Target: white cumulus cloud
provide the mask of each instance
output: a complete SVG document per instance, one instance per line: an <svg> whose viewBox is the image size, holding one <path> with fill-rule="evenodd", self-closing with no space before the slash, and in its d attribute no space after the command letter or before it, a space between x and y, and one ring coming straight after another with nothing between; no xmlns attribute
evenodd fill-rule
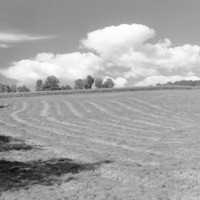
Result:
<svg viewBox="0 0 200 200"><path fill-rule="evenodd" d="M130 25L126 24L121 24L123 25L116 26L112 26L97 30L88 34L86 39L82 40L81 43L83 47L88 49L93 50L101 55L109 58L110 56L115 55L124 54L124 52L128 52L131 49L151 38L154 37L155 33L154 30L146 26L138 24L134 24Z"/></svg>
<svg viewBox="0 0 200 200"><path fill-rule="evenodd" d="M85 78L89 74L94 75L97 70L98 72L99 68L99 57L98 57L91 53L83 53L75 52L77 53L65 54L61 54L55 55L51 53L45 53L39 54L33 59L22 60L18 62L13 63L13 65L8 68L0 71L2 74L9 78L15 78L21 83L31 84L35 84L35 81L39 79L45 79L47 76L54 75L65 82L68 81L72 81L78 78Z"/></svg>
<svg viewBox="0 0 200 200"><path fill-rule="evenodd" d="M112 76L117 88L126 85L128 86L130 82L136 85L152 85L159 82L162 83L184 79L197 79L200 75L200 46L196 45L184 44L181 46L173 46L172 42L168 39L163 39L157 42L152 42L156 35L155 30L147 26L139 24L122 24L120 25L107 27L88 33L86 38L80 41L80 47L83 48L86 53L74 52L76 53L60 54L56 55L51 53L42 53L33 58L15 62L9 67L5 68L0 72L6 77L15 79L20 82L32 84L39 78L43 79L50 75L54 75L61 79L68 81L72 81L78 78L83 78L90 74L90 75L101 76ZM0 34L0 42L26 40L26 36L22 36L17 39L11 35L5 36Z"/></svg>
<svg viewBox="0 0 200 200"><path fill-rule="evenodd" d="M115 86L113 87L118 88L125 87L127 83L127 79L119 77L115 79L114 80Z"/></svg>

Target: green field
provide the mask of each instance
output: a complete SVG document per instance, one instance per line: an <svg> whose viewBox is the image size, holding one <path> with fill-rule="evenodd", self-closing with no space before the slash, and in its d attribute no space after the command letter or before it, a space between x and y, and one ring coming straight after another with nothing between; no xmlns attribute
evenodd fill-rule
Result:
<svg viewBox="0 0 200 200"><path fill-rule="evenodd" d="M147 91L130 91L106 93L99 93L68 95L54 95L31 97L0 98L0 135L12 137L11 142L0 140L1 147L0 152L0 200L18 200L41 199L45 200L64 199L72 200L79 199L91 200L95 199L102 200L165 200L169 199L176 200L189 200L200 199L200 169L199 165L200 159L200 126L199 122L200 112L200 90L151 90Z"/></svg>

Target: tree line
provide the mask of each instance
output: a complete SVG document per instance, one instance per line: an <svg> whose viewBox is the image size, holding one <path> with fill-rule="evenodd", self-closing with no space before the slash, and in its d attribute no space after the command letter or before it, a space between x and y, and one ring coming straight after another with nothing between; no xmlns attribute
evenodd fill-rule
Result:
<svg viewBox="0 0 200 200"><path fill-rule="evenodd" d="M86 89L91 89L93 86L94 84L95 88L113 88L115 84L111 78L107 78L105 81L103 78L99 77L95 79L95 78L90 75L89 75L84 79L78 79L74 81L74 86L72 87L69 85L61 85L60 87L60 82L58 78L56 76L52 75L53 76L48 76L45 81L38 79L35 86L36 91L42 91L59 90ZM0 93L7 93L26 92L30 92L30 90L27 86L23 85L24 86L18 86L18 88L16 84L7 85L9 84L4 84L0 83Z"/></svg>
<svg viewBox="0 0 200 200"><path fill-rule="evenodd" d="M15 84L7 85L9 84L4 84L0 83L0 93L9 93L24 92L30 92L30 89L24 85L22 86L17 87L17 85Z"/></svg>
<svg viewBox="0 0 200 200"><path fill-rule="evenodd" d="M155 86L192 86L197 87L195 86L200 86L200 80L180 80L182 81L168 82L164 84L161 84L159 83Z"/></svg>
<svg viewBox="0 0 200 200"><path fill-rule="evenodd" d="M74 81L74 84L73 89L69 84L60 86L60 82L58 78L56 76L52 75L53 76L48 76L44 82L42 79L38 79L36 82L36 87L35 85L36 91L45 91L56 90L60 90L85 89L92 89L93 85L95 85L95 88L113 88L115 84L111 78L107 78L105 81L103 78L99 77L95 79L95 78L90 75L89 75L84 79L78 79Z"/></svg>

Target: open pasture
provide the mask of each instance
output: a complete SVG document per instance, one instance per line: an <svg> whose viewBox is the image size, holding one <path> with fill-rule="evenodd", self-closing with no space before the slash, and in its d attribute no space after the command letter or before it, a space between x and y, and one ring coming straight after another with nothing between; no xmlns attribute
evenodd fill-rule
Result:
<svg viewBox="0 0 200 200"><path fill-rule="evenodd" d="M65 95L33 97L0 98L0 135L10 136L23 141L28 144L36 147L27 151L0 151L0 157L5 160L22 162L45 161L55 159L70 159L76 162L92 166L79 169L75 171L64 172L60 174L52 173L58 181L53 184L48 185L38 182L29 183L28 179L25 184L31 187L21 187L17 189L10 183L10 190L2 189L1 198L6 200L23 199L66 199L73 200L77 199L140 200L156 200L179 199L189 200L200 199L200 117L200 92L196 90L163 90L159 91L146 91ZM55 172L60 167L54 166L45 171L45 176L51 175L51 168ZM38 168L44 165L40 163Z"/></svg>

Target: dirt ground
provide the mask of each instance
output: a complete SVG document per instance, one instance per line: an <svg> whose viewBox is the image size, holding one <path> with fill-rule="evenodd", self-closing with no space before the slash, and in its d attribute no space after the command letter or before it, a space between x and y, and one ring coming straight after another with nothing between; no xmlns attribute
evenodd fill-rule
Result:
<svg viewBox="0 0 200 200"><path fill-rule="evenodd" d="M145 91L112 93L33 97L4 98L0 99L0 200L7 200L89 200L193 200L200 200L200 127L199 123L200 109L200 91L176 91Z"/></svg>

